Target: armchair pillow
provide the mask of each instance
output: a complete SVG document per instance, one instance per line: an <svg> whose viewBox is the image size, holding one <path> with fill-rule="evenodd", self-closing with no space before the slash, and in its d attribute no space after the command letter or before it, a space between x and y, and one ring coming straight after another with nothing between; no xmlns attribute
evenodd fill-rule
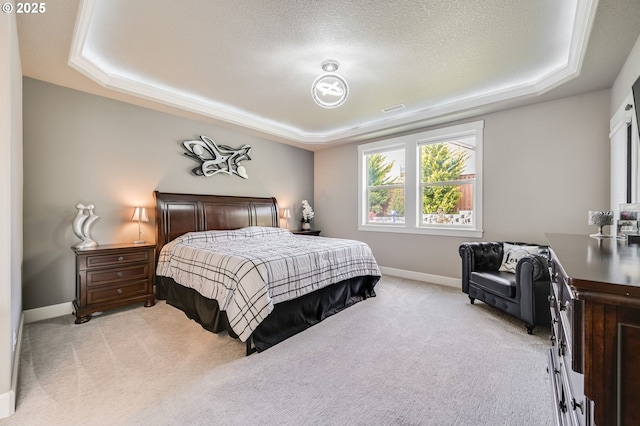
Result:
<svg viewBox="0 0 640 426"><path fill-rule="evenodd" d="M518 245L514 245L507 243L503 243L503 257L501 266L499 267L499 271L505 272L516 273L516 267L519 260L524 256L530 254L538 254L539 246Z"/></svg>

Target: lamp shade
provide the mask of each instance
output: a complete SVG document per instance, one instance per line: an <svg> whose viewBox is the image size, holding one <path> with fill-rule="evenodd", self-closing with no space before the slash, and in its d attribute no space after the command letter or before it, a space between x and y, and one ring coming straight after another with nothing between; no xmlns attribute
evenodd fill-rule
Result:
<svg viewBox="0 0 640 426"><path fill-rule="evenodd" d="M291 216L290 209L286 208L282 210L282 218L288 219L292 217Z"/></svg>
<svg viewBox="0 0 640 426"><path fill-rule="evenodd" d="M136 207L134 211L133 215L131 219L132 221L149 222L149 219L147 215L146 208L144 207Z"/></svg>

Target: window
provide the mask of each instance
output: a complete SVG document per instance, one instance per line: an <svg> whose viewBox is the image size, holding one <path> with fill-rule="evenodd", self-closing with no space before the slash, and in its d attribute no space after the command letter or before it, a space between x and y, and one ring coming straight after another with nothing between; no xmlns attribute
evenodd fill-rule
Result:
<svg viewBox="0 0 640 426"><path fill-rule="evenodd" d="M431 143L419 144L419 158L421 205L420 225L467 225L472 223L474 218L473 196L475 183L475 138L464 138Z"/></svg>
<svg viewBox="0 0 640 426"><path fill-rule="evenodd" d="M400 137L359 146L359 229L369 231L396 232L477 237L482 237L482 136L483 122L479 121Z"/></svg>
<svg viewBox="0 0 640 426"><path fill-rule="evenodd" d="M404 223L405 171L405 151L403 147L398 149L392 149L385 151L378 151L365 155L367 174L366 197L367 214L366 219L367 223L375 223L398 224Z"/></svg>

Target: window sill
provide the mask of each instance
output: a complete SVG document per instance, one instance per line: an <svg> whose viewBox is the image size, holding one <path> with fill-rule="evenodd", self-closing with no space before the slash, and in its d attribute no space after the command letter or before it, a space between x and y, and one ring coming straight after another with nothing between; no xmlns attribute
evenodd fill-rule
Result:
<svg viewBox="0 0 640 426"><path fill-rule="evenodd" d="M359 225L357 229L361 231L378 232L403 233L407 234L430 235L477 238L482 238L483 234L483 230L456 228L449 228L445 229L441 228L419 227L406 227L402 225Z"/></svg>

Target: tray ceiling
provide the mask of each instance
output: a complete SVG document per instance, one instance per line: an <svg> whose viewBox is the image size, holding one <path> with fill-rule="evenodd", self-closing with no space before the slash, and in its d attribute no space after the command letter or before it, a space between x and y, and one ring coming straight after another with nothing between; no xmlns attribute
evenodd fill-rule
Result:
<svg viewBox="0 0 640 426"><path fill-rule="evenodd" d="M436 119L498 102L540 95L580 75L599 1L515 0L454 1L446 0L384 2L328 0L324 1L288 0L229 2L216 1L116 0L86 0L77 2L77 14L68 49L68 65L105 88L196 113L256 131L270 137L302 144L327 144L418 127ZM322 72L321 64L328 59L339 62L338 72L349 84L349 97L342 106L330 109L318 107L311 95L311 85ZM20 18L21 34L29 29L24 17ZM31 52L21 44L21 56Z"/></svg>

